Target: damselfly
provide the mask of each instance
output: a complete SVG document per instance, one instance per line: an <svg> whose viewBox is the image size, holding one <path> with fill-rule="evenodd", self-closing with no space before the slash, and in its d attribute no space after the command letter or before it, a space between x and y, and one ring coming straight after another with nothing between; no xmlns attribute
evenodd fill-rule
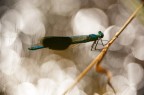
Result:
<svg viewBox="0 0 144 95"><path fill-rule="evenodd" d="M97 46L99 40L101 40L103 46L103 43L101 39L105 36L104 35L100 30L97 35L95 34L86 35L72 36L51 36L45 37L41 40L41 44L43 45L36 45L29 48L29 50L35 50L45 48L47 48L55 50L63 50L67 49L70 45L75 44L84 43L94 41L91 47L91 49L92 51L94 47L95 50Z"/></svg>

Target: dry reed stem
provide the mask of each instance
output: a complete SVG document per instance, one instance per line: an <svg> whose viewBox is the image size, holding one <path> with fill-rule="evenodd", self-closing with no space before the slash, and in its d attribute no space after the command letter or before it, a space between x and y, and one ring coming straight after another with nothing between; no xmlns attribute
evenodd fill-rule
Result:
<svg viewBox="0 0 144 95"><path fill-rule="evenodd" d="M103 49L100 53L91 63L92 64L89 64L86 68L85 70L84 68L84 71L78 75L78 76L75 80L73 84L64 92L64 95L65 95L70 91L71 91L76 84L82 79L93 66L96 65L97 71L101 70L99 71L101 72L102 70L102 73L104 69L101 67L102 68L98 68L100 67L100 63L105 55L107 51L112 44L118 37L128 25L134 18L138 12L143 6L143 4L141 4L133 13L128 19L125 23L121 28L115 35L108 43ZM110 81L111 73L110 75L109 71L105 70L105 72L107 76L109 79Z"/></svg>

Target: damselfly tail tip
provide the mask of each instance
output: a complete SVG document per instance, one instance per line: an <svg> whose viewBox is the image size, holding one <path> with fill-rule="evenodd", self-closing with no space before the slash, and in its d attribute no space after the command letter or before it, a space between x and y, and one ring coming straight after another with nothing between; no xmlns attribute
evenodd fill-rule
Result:
<svg viewBox="0 0 144 95"><path fill-rule="evenodd" d="M44 48L43 46L33 46L27 49L31 50L36 50Z"/></svg>

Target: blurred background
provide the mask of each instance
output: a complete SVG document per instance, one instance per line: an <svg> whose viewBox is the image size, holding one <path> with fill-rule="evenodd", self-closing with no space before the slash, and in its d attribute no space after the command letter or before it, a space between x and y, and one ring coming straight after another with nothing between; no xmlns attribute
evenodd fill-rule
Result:
<svg viewBox="0 0 144 95"><path fill-rule="evenodd" d="M110 40L114 35L120 28L132 13L140 4L140 0L0 0L0 95L61 95L72 83L78 74L84 70L90 63L101 51L91 51L91 42L71 47L63 51L57 51L48 49L44 49L35 51L28 50L29 47L40 42L40 39L45 36L66 36L81 35L96 34L101 30L104 34L104 40ZM102 66L111 72L113 76L111 79L111 83L116 91L116 95L144 95L144 68L144 35L143 18L144 20L143 10L140 10L138 17L134 19L110 48L102 62ZM92 69L85 77L68 95L115 95L111 87L107 83L107 78L105 75L95 72L95 69Z"/></svg>

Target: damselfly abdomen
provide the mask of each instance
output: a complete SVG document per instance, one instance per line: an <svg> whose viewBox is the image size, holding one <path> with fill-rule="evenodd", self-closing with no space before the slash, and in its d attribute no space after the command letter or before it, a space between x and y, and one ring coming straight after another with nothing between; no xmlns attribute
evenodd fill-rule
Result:
<svg viewBox="0 0 144 95"><path fill-rule="evenodd" d="M95 34L86 35L72 36L67 37L59 36L54 36L44 37L41 41L42 46L37 46L39 45L33 46L30 48L28 49L31 50L35 50L45 48L47 48L55 50L63 50L67 49L70 45L75 44L84 43L94 41L93 46L92 44L92 49L93 47L96 42L97 41L102 38L103 38L104 35L100 30L97 35Z"/></svg>

